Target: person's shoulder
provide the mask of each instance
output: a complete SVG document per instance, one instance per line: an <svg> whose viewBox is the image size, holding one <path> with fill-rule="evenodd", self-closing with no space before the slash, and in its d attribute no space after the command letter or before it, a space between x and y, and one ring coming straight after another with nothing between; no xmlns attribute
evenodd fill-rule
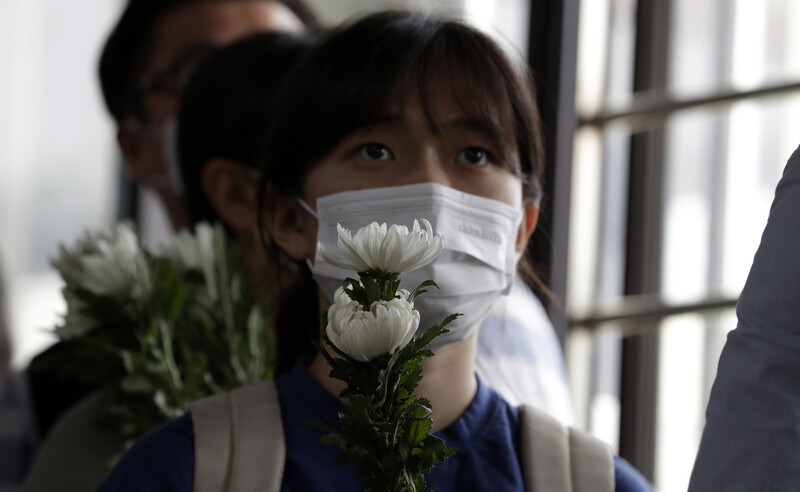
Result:
<svg viewBox="0 0 800 492"><path fill-rule="evenodd" d="M101 487L99 492L108 491L122 492L131 491L147 492L168 491L191 491L193 487L194 453L194 439L192 421L189 413L164 424L150 432L136 442L115 467Z"/></svg>
<svg viewBox="0 0 800 492"><path fill-rule="evenodd" d="M615 455L614 459L615 475L615 492L651 492L654 490L652 486L630 463Z"/></svg>
<svg viewBox="0 0 800 492"><path fill-rule="evenodd" d="M76 490L96 490L108 474L110 457L117 455L124 449L124 440L112 426L105 425L109 416L110 406L102 393L95 392L74 405L56 422L45 440L37 451L36 458L25 480L24 491Z"/></svg>

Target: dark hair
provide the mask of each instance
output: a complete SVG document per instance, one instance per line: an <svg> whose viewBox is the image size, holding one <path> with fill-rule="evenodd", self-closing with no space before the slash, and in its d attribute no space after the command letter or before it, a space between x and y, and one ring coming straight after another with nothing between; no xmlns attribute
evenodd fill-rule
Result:
<svg viewBox="0 0 800 492"><path fill-rule="evenodd" d="M290 71L303 54L307 52L316 37L308 34L262 33L240 40L217 51L197 69L183 92L177 127L178 153L184 190L184 200L193 224L203 221L218 223L220 219L204 192L201 182L202 170L208 161L215 158L232 160L248 168L257 169L256 161L260 151L266 122L274 114L275 96Z"/></svg>
<svg viewBox="0 0 800 492"><path fill-rule="evenodd" d="M182 5L204 1L231 1L229 0L129 0L123 13L104 45L99 62L99 77L104 101L109 112L118 121L132 114L137 110L139 97L138 79L146 61L146 53L153 30L159 19L172 10ZM319 23L313 12L304 0L273 0L285 5L310 29L318 27ZM238 0L242 1L257 1L255 0Z"/></svg>
<svg viewBox="0 0 800 492"><path fill-rule="evenodd" d="M298 68L291 82L292 89L284 99L279 125L271 133L266 153L264 177L277 189L298 193L308 169L350 133L377 123L387 107L395 103L402 107L403 100L412 90L417 91L428 122L435 130L438 126L431 102L436 87L447 82L462 110L469 116L492 116L516 141L507 143L519 153L519 168L515 169L523 179L525 199L540 200L544 155L541 125L535 101L533 84L528 76L521 77L497 45L484 34L459 22L434 20L407 13L385 12L368 16L348 27L338 29L329 34Z"/></svg>
<svg viewBox="0 0 800 492"><path fill-rule="evenodd" d="M300 63L289 80L265 148L259 191L259 201L262 205L267 186L287 195L300 195L307 172L342 140L353 132L375 124L388 107L402 106L403 100L412 92L418 96L429 124L436 131L438 124L432 102L436 88L445 82L467 117L493 117L509 140L507 147L518 151L519 163L505 160L523 180L523 197L534 202L540 199L544 156L541 125L536 105L534 88L529 76L521 76L494 42L485 35L459 22L430 19L408 13L386 12L371 15L329 33ZM295 313L318 312L315 296L294 297L280 307ZM308 294L314 286L307 268L301 263L301 271L307 273L297 288ZM282 253L274 246L269 246L268 257L274 258Z"/></svg>

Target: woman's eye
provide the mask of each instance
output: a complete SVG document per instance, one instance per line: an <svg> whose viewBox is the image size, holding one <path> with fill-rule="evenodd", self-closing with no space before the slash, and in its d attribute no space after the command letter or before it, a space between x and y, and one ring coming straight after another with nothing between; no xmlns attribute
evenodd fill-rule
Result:
<svg viewBox="0 0 800 492"><path fill-rule="evenodd" d="M472 165L485 165L488 161L488 151L478 147L470 147L461 151L455 160L460 163Z"/></svg>
<svg viewBox="0 0 800 492"><path fill-rule="evenodd" d="M394 157L389 148L381 144L375 143L368 143L359 147L358 152L360 157L370 160L388 160Z"/></svg>

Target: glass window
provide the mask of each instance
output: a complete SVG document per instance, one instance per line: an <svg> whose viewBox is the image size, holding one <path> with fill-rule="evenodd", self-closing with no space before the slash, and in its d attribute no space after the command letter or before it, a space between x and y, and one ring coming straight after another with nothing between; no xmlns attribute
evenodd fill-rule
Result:
<svg viewBox="0 0 800 492"><path fill-rule="evenodd" d="M646 20L635 0L582 1L578 59L577 102L583 124L575 135L572 190L567 308L574 323L601 315L618 320L572 330L567 351L580 424L615 445L627 426L620 419L621 341L643 331L657 333L654 352L639 356L655 361L650 395L641 395L640 413L654 410L655 433L649 445L654 464L650 473L659 491L685 491L704 423L704 412L725 335L737 325L733 309L706 309L715 302L733 304L745 282L785 162L800 142L800 92L779 91L769 96L744 96L726 104L703 103L706 98L800 82L800 2L778 1L671 0L666 18L668 28L663 39L638 35ZM652 262L637 267L655 271L654 293L645 300L631 297L630 280L636 273L630 239L644 233L652 240ZM641 181L633 170L649 168L658 180L654 189L657 200L648 224L630 220L644 202L635 201L636 192L652 184ZM634 93L634 75L646 69L635 63L652 63L661 54L666 54L663 79ZM645 153L631 152L636 139L645 141ZM689 312L680 315L664 316L675 306ZM682 101L694 101L690 108L678 107ZM635 119L624 115L634 110L639 112Z"/></svg>
<svg viewBox="0 0 800 492"><path fill-rule="evenodd" d="M10 323L15 353L12 363L18 367L24 365L29 357L52 341L46 330L52 328L63 310L58 278L49 266L48 259L56 253L58 244L75 239L84 229L105 226L114 220L116 211L116 182L119 170L112 126L102 102L96 75L100 47L122 5L122 1L93 0L80 8L68 3L21 0L7 0L0 4L0 104L3 109L0 118L0 184L0 257L9 295Z"/></svg>

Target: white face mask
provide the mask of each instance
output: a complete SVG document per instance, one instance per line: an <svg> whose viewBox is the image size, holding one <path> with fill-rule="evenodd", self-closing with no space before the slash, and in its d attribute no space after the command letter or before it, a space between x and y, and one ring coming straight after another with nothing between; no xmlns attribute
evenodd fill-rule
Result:
<svg viewBox="0 0 800 492"><path fill-rule="evenodd" d="M163 175L157 175L149 176L144 180L144 184L156 188L161 188L166 187L171 189L179 195L183 195L184 190L180 165L178 158L177 125L175 117L169 119L161 126L153 126L137 124L133 127L137 132L149 138L161 139L162 143L162 157L166 173Z"/></svg>
<svg viewBox="0 0 800 492"><path fill-rule="evenodd" d="M180 165L178 157L177 119L171 118L163 126L163 153L164 162L167 172L167 179L171 186L179 195L183 195L184 190Z"/></svg>
<svg viewBox="0 0 800 492"><path fill-rule="evenodd" d="M433 288L415 300L415 307L421 314L420 329L425 329L453 313L463 314L448 326L449 332L434 339L434 347L465 339L478 327L497 299L510 291L516 270L516 256L515 245L523 214L521 210L498 201L469 194L435 183L421 183L405 186L378 188L345 192L318 198L316 213L300 200L301 204L319 220L318 240L333 251L337 250L337 224L354 231L372 222L412 226L414 219L425 218L431 222L434 232L445 237L445 248L434 262L420 269L401 275L401 287L411 290L427 279L435 281L441 289ZM311 269L314 278L324 294L330 299L346 277L356 277L353 272L340 269L326 262L317 253Z"/></svg>

